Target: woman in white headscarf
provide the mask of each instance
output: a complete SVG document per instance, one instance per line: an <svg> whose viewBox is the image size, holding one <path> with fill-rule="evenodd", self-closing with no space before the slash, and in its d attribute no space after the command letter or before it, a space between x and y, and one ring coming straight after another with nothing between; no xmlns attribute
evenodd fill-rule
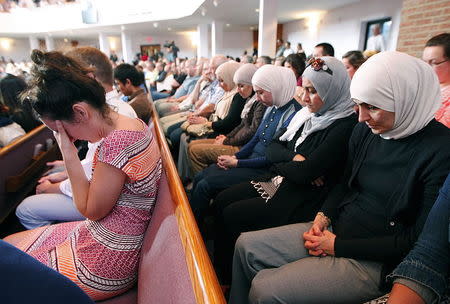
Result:
<svg viewBox="0 0 450 304"><path fill-rule="evenodd" d="M254 93L251 81L253 76L257 69L256 65L248 63L241 66L234 75L233 82L236 84L239 96L234 97L243 103L243 107L240 114L241 123L230 132L228 134L224 132L217 132L220 134L214 139L202 139L189 142L188 154L190 161L192 174L194 175L217 161L217 157L221 155L232 155L238 151L240 147L247 143L255 133L262 119L266 107L263 103L256 102L256 96ZM213 129L216 123L212 123Z"/></svg>
<svg viewBox="0 0 450 304"><path fill-rule="evenodd" d="M233 281L231 290L230 303L273 303L279 301L289 303L360 303L383 294L379 287L384 281L384 277L406 254L413 246L423 226L429 212L450 169L450 130L434 120L433 116L440 102L438 81L429 65L416 58L399 52L383 52L372 57L355 73L351 86L351 94L358 106L360 123L354 128L349 145L348 161L341 181L328 196L312 223L295 224L241 234L236 243L233 265Z"/></svg>
<svg viewBox="0 0 450 304"><path fill-rule="evenodd" d="M345 164L348 142L353 128L357 121L350 95L350 80L343 64L334 57L315 58L303 73L303 88L302 103L306 106L294 116L287 128L282 129L277 139L270 144L266 151L266 156L273 164L270 174L231 187L220 193L214 201L216 230L215 237L215 256L218 256L216 268L223 282L229 283L234 243L242 232L279 226L291 223L312 220L332 187L336 184Z"/></svg>
<svg viewBox="0 0 450 304"><path fill-rule="evenodd" d="M248 143L243 146L240 150L232 156L228 155L220 155L216 164L210 166L196 175L194 181L190 202L193 211L198 220L201 220L203 212L207 209L210 201L213 198L222 190L233 185L253 178L267 171L270 163L265 156L265 151L267 147L271 142L276 132L286 123L291 119L294 114L300 107L293 97L296 84L296 80L293 71L287 68L266 65L257 70L253 76L252 81L253 86L258 101L269 107L266 111L265 115L256 133Z"/></svg>

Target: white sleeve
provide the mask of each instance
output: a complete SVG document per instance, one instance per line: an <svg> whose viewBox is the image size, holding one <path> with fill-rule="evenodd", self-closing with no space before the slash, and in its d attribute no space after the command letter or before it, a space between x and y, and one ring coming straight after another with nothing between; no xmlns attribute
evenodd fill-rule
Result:
<svg viewBox="0 0 450 304"><path fill-rule="evenodd" d="M81 163L83 167L86 177L90 180L92 177L92 165L95 152L101 141L94 143L88 143L88 150L85 159L82 160ZM70 197L73 197L70 181L71 180L67 179L62 182L61 182L59 187L62 193Z"/></svg>

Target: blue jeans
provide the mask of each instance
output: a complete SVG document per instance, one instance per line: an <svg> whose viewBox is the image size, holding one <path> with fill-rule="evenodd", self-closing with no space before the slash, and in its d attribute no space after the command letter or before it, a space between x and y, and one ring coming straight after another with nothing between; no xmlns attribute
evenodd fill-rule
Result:
<svg viewBox="0 0 450 304"><path fill-rule="evenodd" d="M438 198L430 212L421 234L414 247L406 257L388 277L389 280L398 279L404 279L411 280L428 288L436 294L436 297L440 297L444 294L449 273L450 259L449 233L450 227L449 223L450 217L450 175L449 175L440 191ZM421 295L420 289L415 291Z"/></svg>
<svg viewBox="0 0 450 304"><path fill-rule="evenodd" d="M78 221L85 220L84 216L80 214L73 201L72 198L63 194L51 193L47 193L43 194L38 194L30 196L23 200L16 210L16 215L24 227L28 229L32 229L57 222Z"/></svg>
<svg viewBox="0 0 450 304"><path fill-rule="evenodd" d="M168 93L163 92L159 92L155 90L151 90L151 94L153 101L157 101L155 100L166 98L170 96L170 94Z"/></svg>

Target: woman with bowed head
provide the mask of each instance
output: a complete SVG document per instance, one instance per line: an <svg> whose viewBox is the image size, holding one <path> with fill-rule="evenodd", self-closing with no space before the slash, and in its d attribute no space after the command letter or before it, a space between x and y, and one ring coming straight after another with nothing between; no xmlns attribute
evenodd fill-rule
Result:
<svg viewBox="0 0 450 304"><path fill-rule="evenodd" d="M342 63L334 57L313 58L303 74L303 102L306 106L294 116L287 127L282 129L266 150L266 157L273 164L266 176L256 177L250 182L245 182L229 188L220 193L214 201L216 230L215 237L215 249L216 265L224 283L229 283L233 250L235 241L242 232L262 229L312 220L329 192L336 184L344 168L348 150L348 140L357 121L350 95L350 79Z"/></svg>
<svg viewBox="0 0 450 304"><path fill-rule="evenodd" d="M362 65L354 75L350 89L352 98L358 106L360 123L356 125L349 142L348 161L340 183L334 187L317 214L313 223L300 223L241 234L235 245L230 303L326 303L333 299L333 303L361 303L384 294L380 287L385 280L385 276L401 261L413 246L438 195L439 190L450 170L450 131L434 119L434 114L440 103L439 84L431 68L421 60L400 52L383 52L372 57Z"/></svg>
<svg viewBox="0 0 450 304"><path fill-rule="evenodd" d="M254 64L248 63L241 66L234 75L233 80L236 84L239 95L244 101L244 105L240 112L241 123L228 133L221 132L215 139L207 139L191 141L189 145L189 158L191 162L191 168L194 175L217 161L218 156L227 154L232 155L238 151L245 144L250 140L255 133L262 119L264 113L267 107L263 104L256 101L256 97L251 82L253 76L257 69Z"/></svg>
<svg viewBox="0 0 450 304"><path fill-rule="evenodd" d="M258 101L269 107L266 111L265 115L259 127L252 139L233 155L220 155L217 160L217 164L212 165L200 172L195 176L190 202L194 215L200 220L202 212L206 210L211 199L215 197L219 192L231 186L241 182L249 180L256 176L263 174L268 170L270 164L265 155L265 150L271 142L275 134L285 123L287 124L300 106L293 98L296 84L295 74L289 69L284 67L277 67L270 65L265 65L257 70L253 76L252 82Z"/></svg>
<svg viewBox="0 0 450 304"><path fill-rule="evenodd" d="M64 223L42 227L12 235L4 239L41 262L63 274L73 281L94 300L102 300L122 293L131 288L137 280L137 270L140 250L146 229L149 223L156 199L161 170L160 152L150 130L141 120L129 118L111 110L105 101L105 93L103 87L95 80L88 76L89 71L76 61L57 52L44 53L35 49L30 57L34 63L30 87L25 93L26 99L46 125L54 131L61 151L72 187L74 203L81 214L87 218L85 221ZM73 143L77 139L97 142L103 138L94 156L92 180L87 179Z"/></svg>

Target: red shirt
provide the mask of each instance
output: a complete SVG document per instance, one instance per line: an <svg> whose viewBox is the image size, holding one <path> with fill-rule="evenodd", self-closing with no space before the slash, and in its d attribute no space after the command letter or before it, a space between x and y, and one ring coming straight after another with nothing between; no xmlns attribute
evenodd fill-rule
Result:
<svg viewBox="0 0 450 304"><path fill-rule="evenodd" d="M440 122L449 128L450 128L450 85L447 86L441 89L442 105L439 109L435 114L435 116L436 120Z"/></svg>

